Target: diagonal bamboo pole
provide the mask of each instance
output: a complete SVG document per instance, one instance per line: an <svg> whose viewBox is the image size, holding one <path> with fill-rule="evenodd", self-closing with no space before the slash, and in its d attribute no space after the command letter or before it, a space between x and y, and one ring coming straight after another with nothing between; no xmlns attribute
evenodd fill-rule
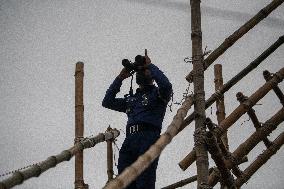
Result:
<svg viewBox="0 0 284 189"><path fill-rule="evenodd" d="M221 152L221 151L218 146L217 141L212 132L208 131L210 132L207 132L207 136L206 141L209 153L211 154L211 156L215 163L219 171L221 176L222 184L223 184L229 188L234 189L236 189L233 176L230 171L226 166L225 163L225 159Z"/></svg>
<svg viewBox="0 0 284 189"><path fill-rule="evenodd" d="M261 124L258 119L255 113L255 110L252 108L250 108L247 113L252 121L254 126L256 129L257 130L261 128ZM236 93L238 94L236 95L239 102L242 103L246 101L247 97L242 94L244 93L238 92L240 93ZM267 148L271 145L271 142L266 136L263 140L264 143Z"/></svg>
<svg viewBox="0 0 284 189"><path fill-rule="evenodd" d="M67 150L62 151L59 155L51 156L44 161L38 164L36 164L22 171L19 171L15 173L10 177L0 182L0 189L9 189L17 185L21 184L26 180L33 177L37 177L41 175L41 174L49 169L54 167L58 164L64 161L69 161L74 155L79 153L83 151L85 149L94 147L97 144L104 141L113 139L119 136L119 131L115 129L112 130L105 133L101 133L94 137L90 138L86 138L80 141L74 145L74 146Z"/></svg>
<svg viewBox="0 0 284 189"><path fill-rule="evenodd" d="M275 86L273 89L275 93L279 99L282 105L284 106L284 95L283 93L278 86ZM268 81L272 78L272 74L267 70L266 69L263 73L263 75L266 81Z"/></svg>
<svg viewBox="0 0 284 189"><path fill-rule="evenodd" d="M249 180L252 175L263 165L270 159L270 157L274 155L281 147L284 143L284 132L283 132L273 141L272 145L261 154L258 157L250 166L245 169L242 176L236 179L236 183L237 187L240 187Z"/></svg>
<svg viewBox="0 0 284 189"><path fill-rule="evenodd" d="M219 57L230 47L239 39L245 34L262 20L265 18L273 11L284 2L284 0L274 0L264 8L259 11L258 13L242 26L231 35L227 38L226 38L224 42L209 55L204 61L204 70L205 70ZM191 84L193 81L193 71L186 76L187 81L188 80Z"/></svg>
<svg viewBox="0 0 284 189"><path fill-rule="evenodd" d="M181 180L168 186L161 188L162 189L173 189L181 187L191 183L197 181L197 175L190 177L186 179ZM209 173L213 173L211 172L216 168L212 168L212 167L209 169Z"/></svg>
<svg viewBox="0 0 284 189"><path fill-rule="evenodd" d="M205 130L206 128L204 123L206 118L205 109L205 102L204 79L204 73L202 49L202 40L201 21L200 0L190 0L191 10L191 31L192 49L193 69L194 97L195 101L194 106L194 111L198 113L198 116L195 117L195 122L194 143L195 149L197 160L196 159L197 173L197 188L200 189L207 188L209 172L208 167L209 169L208 155L206 147L205 138Z"/></svg>
<svg viewBox="0 0 284 189"><path fill-rule="evenodd" d="M181 107L177 112L177 113L174 117L172 122L171 123L168 127L165 133L161 135L159 139L142 155L130 166L124 170L121 174L114 179L105 185L104 189L117 189L124 188L130 184L133 181L159 156L166 146L170 143L173 138L178 132L180 126L183 120L193 103L193 99L192 96L188 96Z"/></svg>
<svg viewBox="0 0 284 189"><path fill-rule="evenodd" d="M256 131L244 142L232 153L232 157L229 161L225 161L227 168L231 169L233 166L237 164L239 160L250 152L259 142L263 140L263 138L270 134L272 131L276 129L278 125L284 121L284 108L280 110L273 116L263 124L263 127ZM212 183L217 183L217 178L211 178L211 174L209 177L209 181L213 181L210 184L212 186L215 186L215 184L211 184Z"/></svg>
<svg viewBox="0 0 284 189"><path fill-rule="evenodd" d="M254 69L261 63L271 54L279 47L284 43L284 36L281 36L281 37L267 49L258 57L253 61L245 68L225 84L223 86L219 91L212 94L210 98L206 100L205 108L207 109L209 107L226 92L230 89L243 78ZM194 120L195 116L196 113L194 112L191 114L186 118L182 124L180 131L181 131Z"/></svg>
<svg viewBox="0 0 284 189"><path fill-rule="evenodd" d="M242 104L237 107L229 116L218 125L214 130L216 137L221 137L224 132L231 126L245 113L252 107L261 99L275 86L283 80L284 76L284 68L282 68L274 75L272 79L267 82L261 87L253 94ZM192 152L190 152L187 158L192 160L195 156L196 159L196 153Z"/></svg>

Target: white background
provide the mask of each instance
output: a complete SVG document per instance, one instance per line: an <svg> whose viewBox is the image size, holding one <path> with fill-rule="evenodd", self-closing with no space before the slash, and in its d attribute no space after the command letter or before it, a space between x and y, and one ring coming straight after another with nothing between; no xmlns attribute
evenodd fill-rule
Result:
<svg viewBox="0 0 284 189"><path fill-rule="evenodd" d="M2 0L0 6L0 133L0 174L43 160L72 146L74 138L74 75L76 62L83 61L85 69L84 86L85 121L85 136L104 132L109 125L123 130L127 119L124 114L102 108L101 103L106 90L122 68L121 61L124 57L133 60L137 54L142 54L146 47L151 60L166 74L173 85L174 93L174 101L179 101L188 84L184 77L192 70L192 65L182 62L185 57L191 56L190 1L180 0L103 0L62 1L37 0ZM202 1L202 19L203 47L213 51L231 34L271 1L265 0L231 0ZM228 81L278 39L284 32L284 5L282 5L242 38L215 62L223 65L224 82ZM156 188L160 188L196 174L196 168L193 164L186 172L181 171L177 164L193 147L194 122L174 139L161 155L157 172ZM238 105L235 94L240 91L249 96L264 83L262 71L266 69L272 72L278 71L284 64L284 45L278 49L257 68L225 95L226 111L228 116ZM59 165L55 168L44 173L38 178L34 178L15 188L31 189L74 188L74 159ZM243 188L251 189L258 188L283 189L284 152L282 147L251 179ZM104 143L85 151L84 178L91 188L102 188L106 182L106 144ZM251 122L243 122L249 118L245 115L229 129L229 143L232 151L255 130ZM272 91L258 103L263 104L254 107L261 122L266 121L282 107L278 99ZM214 92L213 64L206 72L205 77L206 99ZM261 142L248 156L251 163L266 147ZM163 131L171 121L178 107L174 105L173 112L167 111L163 125ZM121 90L120 96L128 92L130 80L126 80ZM206 115L216 121L215 110L215 103ZM283 131L282 124L269 138L273 140ZM125 136L122 132L117 143L121 145ZM250 163L245 163L240 167L243 171ZM183 188L197 188L194 183ZM210 167L215 164L210 159ZM284 85L280 84L282 91Z"/></svg>

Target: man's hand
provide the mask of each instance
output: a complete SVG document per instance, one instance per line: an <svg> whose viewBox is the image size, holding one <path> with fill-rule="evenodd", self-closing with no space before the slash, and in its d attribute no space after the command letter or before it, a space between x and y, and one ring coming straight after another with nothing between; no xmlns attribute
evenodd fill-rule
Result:
<svg viewBox="0 0 284 189"><path fill-rule="evenodd" d="M131 74L125 69L127 68L123 68L118 76L119 78L123 80L131 76Z"/></svg>

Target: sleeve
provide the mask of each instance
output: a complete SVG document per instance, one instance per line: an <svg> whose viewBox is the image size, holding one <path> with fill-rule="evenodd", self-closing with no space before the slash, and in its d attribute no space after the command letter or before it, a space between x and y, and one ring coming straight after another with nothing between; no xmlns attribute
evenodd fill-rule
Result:
<svg viewBox="0 0 284 189"><path fill-rule="evenodd" d="M102 102L102 106L109 109L121 112L126 112L126 102L124 98L116 98L117 93L121 92L120 91L120 88L122 84L122 79L121 79L117 77L110 86L106 92L106 93Z"/></svg>
<svg viewBox="0 0 284 189"><path fill-rule="evenodd" d="M147 66L151 72L151 74L153 78L157 84L159 89L159 91L161 98L167 102L170 100L172 93L172 85L169 81L168 79L164 74L158 67L153 64L151 64Z"/></svg>

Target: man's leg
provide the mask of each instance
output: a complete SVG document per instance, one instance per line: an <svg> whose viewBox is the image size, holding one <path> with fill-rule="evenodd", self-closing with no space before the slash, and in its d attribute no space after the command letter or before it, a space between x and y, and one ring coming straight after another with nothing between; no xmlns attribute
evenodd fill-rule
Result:
<svg viewBox="0 0 284 189"><path fill-rule="evenodd" d="M132 152L130 150L129 145L127 145L127 143L126 138L119 152L118 167L118 174L121 174L125 168L126 168L132 164L135 160L133 157ZM127 187L125 188L128 189L137 189L136 186L136 181L134 181Z"/></svg>
<svg viewBox="0 0 284 189"><path fill-rule="evenodd" d="M136 182L137 189L155 189L156 175L156 171L158 163L158 157L137 179Z"/></svg>

